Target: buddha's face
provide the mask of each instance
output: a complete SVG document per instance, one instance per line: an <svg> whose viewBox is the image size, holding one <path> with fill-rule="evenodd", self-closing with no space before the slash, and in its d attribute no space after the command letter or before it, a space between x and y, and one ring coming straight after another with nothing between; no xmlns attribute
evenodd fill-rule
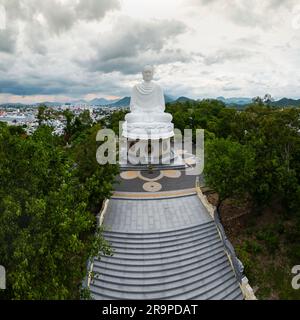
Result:
<svg viewBox="0 0 300 320"><path fill-rule="evenodd" d="M153 68L149 66L150 67L146 66L148 67L145 67L142 73L144 81L151 81L153 78Z"/></svg>

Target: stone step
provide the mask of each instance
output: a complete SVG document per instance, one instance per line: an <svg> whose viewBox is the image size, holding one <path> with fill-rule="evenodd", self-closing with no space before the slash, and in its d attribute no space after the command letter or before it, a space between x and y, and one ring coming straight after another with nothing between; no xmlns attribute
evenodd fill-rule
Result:
<svg viewBox="0 0 300 320"><path fill-rule="evenodd" d="M107 258L110 259L118 259L127 260L131 261L142 260L146 261L151 260L155 261L156 260L170 259L175 258L182 256L182 251L175 250L171 250L173 251L163 253L163 254L159 252L154 254L140 255L142 254L127 254L122 252L122 253L118 252L118 253L115 252L113 256L101 256L99 260L99 257L94 259L99 261ZM201 247L201 252L210 251L208 250L213 249L218 247L224 248L222 243L220 243L219 239L217 239L213 241L208 245ZM199 253L199 246L192 246L190 247L185 249L184 252L187 256L193 256L198 253Z"/></svg>
<svg viewBox="0 0 300 320"><path fill-rule="evenodd" d="M129 259L124 254L120 256L120 254L113 256L102 256L100 260L98 259L95 261L102 263L106 263L129 266L130 265L136 266L137 265L159 265L163 263L175 263L182 260L187 259L191 259L195 257L203 257L206 253L215 252L224 252L224 248L222 244L218 241L214 243L210 243L210 245L200 249L197 247L191 247L192 251L191 250L187 252L186 250L180 251L176 251L174 255L174 253L168 254L157 254L158 257L153 258L152 256L144 255L137 255L133 256L131 255Z"/></svg>
<svg viewBox="0 0 300 320"><path fill-rule="evenodd" d="M177 295L169 296L168 295L168 299L180 300L184 299L185 300L217 300L215 296L219 296L218 300L224 300L224 288L230 286L235 286L236 291L240 291L237 281L231 269L225 272L225 274L221 273L211 278L210 282L203 285L197 288L196 285L193 289L191 285L189 288L190 290L187 292L181 293ZM201 294L198 293L201 292Z"/></svg>
<svg viewBox="0 0 300 320"><path fill-rule="evenodd" d="M212 231L199 234L193 234L189 237L186 237L182 239L176 239L176 237L167 240L162 242L157 241L153 243L129 243L123 242L125 243L119 242L110 242L113 249L117 250L124 249L144 250L161 249L165 248L176 247L177 245L181 245L190 243L194 243L194 244L207 241L210 239L218 237L218 234L216 230L212 230Z"/></svg>
<svg viewBox="0 0 300 320"><path fill-rule="evenodd" d="M220 288L215 288L214 290L205 293L205 298L209 300L222 300L220 299L228 300L228 295L233 293L233 291L237 292L241 292L238 284L234 275L231 277L226 282L221 284ZM191 301L192 300L199 300L203 299L203 294L199 295L196 295L190 296Z"/></svg>
<svg viewBox="0 0 300 320"><path fill-rule="evenodd" d="M132 249L145 249L143 248L150 249L154 249L167 247L174 246L181 243L188 243L196 240L197 239L202 240L208 237L217 236L218 236L218 234L217 229L214 228L198 234L196 233L191 233L190 237L185 237L177 239L176 236L172 236L172 238L164 239L163 238L160 242L158 238L157 241L149 242L141 242L129 243L118 241L112 240L108 240L116 250L117 248Z"/></svg>
<svg viewBox="0 0 300 320"><path fill-rule="evenodd" d="M204 279L197 281L194 279L189 279L182 282L178 285L172 284L168 286L164 285L158 287L154 290L150 291L147 286L135 287L130 289L127 287L122 288L117 286L99 283L96 285L91 286L91 293L100 296L104 296L113 299L141 299L145 300L150 299L182 299L187 300L191 295L205 287L205 290L202 294L203 298L209 294L207 293L213 294L211 293L217 294L220 290L222 286L221 285L224 281L229 282L236 281L232 273L231 268L224 268L224 270L218 270L218 272L212 274Z"/></svg>
<svg viewBox="0 0 300 320"><path fill-rule="evenodd" d="M216 235L211 235L213 236L208 236L203 239L200 239L186 243L182 243L174 246L171 245L166 247L156 248L142 248L144 249L138 248L119 248L113 247L113 255L117 256L117 255L121 254L130 257L134 257L138 255L144 255L145 257L150 256L156 255L174 254L178 253L183 250L187 250L194 247L198 247L199 250L206 248L212 244L214 244L218 242L221 243L220 238Z"/></svg>
<svg viewBox="0 0 300 320"><path fill-rule="evenodd" d="M210 298L208 299L214 300L218 300L222 299L227 300L233 300L238 299L242 300L243 298L243 296L239 286L236 280L236 278L232 278L234 279L225 286L223 286L223 290L218 293L208 297Z"/></svg>
<svg viewBox="0 0 300 320"><path fill-rule="evenodd" d="M100 273L106 270L110 270L121 273L131 274L135 277L147 277L162 276L166 276L175 272L180 268L181 272L185 272L196 266L200 267L208 262L226 255L224 253L221 249L216 249L211 252L207 252L199 256L189 260L178 261L177 263L172 262L170 263L167 262L158 264L139 265L139 264L134 265L126 264L122 263L121 265L117 263L107 262L94 262L94 271Z"/></svg>
<svg viewBox="0 0 300 320"><path fill-rule="evenodd" d="M114 290L119 292L138 293L142 292L147 293L154 293L162 291L170 291L175 289L182 288L186 286L196 282L200 284L205 282L206 283L218 274L223 274L231 270L227 263L222 262L224 263L215 268L207 269L201 273L199 273L190 277L184 277L175 281L158 283L156 284L144 284L140 282L128 284L128 282L126 281L118 283L115 282L105 281L105 279L93 281L93 286L102 288L103 287L107 289Z"/></svg>
<svg viewBox="0 0 300 320"><path fill-rule="evenodd" d="M99 270L98 274L95 268L95 282L99 281L110 282L108 283L127 285L159 285L163 283L169 283L183 280L201 274L205 277L216 269L224 267L230 267L226 257L223 255L215 256L215 260L209 259L199 267L200 266L193 266L188 270L183 271L178 269L178 270L172 272L168 275L162 276L151 276L151 273L143 274L140 278L131 273L126 272L120 273L122 272L117 273L111 270L107 269Z"/></svg>
<svg viewBox="0 0 300 320"><path fill-rule="evenodd" d="M138 238L136 237L132 238L130 233L127 234L127 237L122 237L112 236L108 233L105 234L105 239L113 243L130 244L134 244L132 245L139 244L137 245L144 244L149 244L160 243L177 240L182 240L187 239L191 237L203 234L212 233L216 233L217 231L216 227L213 223L205 228L201 229L195 229L189 230L184 233L165 236L159 237L160 233L157 234L157 237L149 238L141 238L143 237Z"/></svg>
<svg viewBox="0 0 300 320"><path fill-rule="evenodd" d="M173 296L169 296L168 299L180 300L184 299L189 300L217 300L215 296L219 295L218 300L222 300L226 298L224 298L224 285L233 286L236 291L240 291L240 290L235 277L232 272L232 270L228 270L225 274L216 275L213 280L212 277L210 282L200 287L190 290L187 292L183 293ZM201 293L199 296L199 291ZM194 296L197 295L197 297Z"/></svg>
<svg viewBox="0 0 300 320"><path fill-rule="evenodd" d="M195 229L199 230L207 228L213 225L215 226L215 225L214 221L210 221L205 223L199 224L190 225L183 228L167 230L163 230L154 232L125 232L121 230L111 230L105 229L107 230L103 231L103 236L108 235L111 237L115 237L119 238L126 239L129 237L133 239L135 238L140 239L145 239L162 238L166 236L177 235L188 233Z"/></svg>
<svg viewBox="0 0 300 320"><path fill-rule="evenodd" d="M223 295L222 299L227 300L243 300L244 298L241 290L239 290L236 288L240 286L235 285L237 284L235 282L232 286L230 293L229 293L224 297Z"/></svg>

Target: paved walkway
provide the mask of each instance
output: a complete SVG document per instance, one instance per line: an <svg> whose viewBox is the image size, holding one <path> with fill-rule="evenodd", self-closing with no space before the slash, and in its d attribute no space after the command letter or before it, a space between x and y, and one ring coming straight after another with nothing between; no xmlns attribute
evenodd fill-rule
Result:
<svg viewBox="0 0 300 320"><path fill-rule="evenodd" d="M160 184L162 188L158 191L171 191L181 189L186 189L195 187L195 175L187 175L185 170L172 170L175 176L176 177L169 176L164 174L167 174L167 170L162 170L158 176L157 171L150 175L148 172L136 171L129 171L121 174L118 179L114 187L116 191L133 192L138 192L145 191L142 186L147 182L153 181ZM127 172L129 178L121 177L126 175ZM177 177L176 174L180 174L180 177Z"/></svg>
<svg viewBox="0 0 300 320"><path fill-rule="evenodd" d="M194 195L192 196L181 197L168 199L150 200L123 200L115 199L109 202L108 209L104 221L105 226L111 230L117 231L135 232L164 231L164 230L180 228L192 225L205 223L212 220L205 208L199 200L198 196Z"/></svg>

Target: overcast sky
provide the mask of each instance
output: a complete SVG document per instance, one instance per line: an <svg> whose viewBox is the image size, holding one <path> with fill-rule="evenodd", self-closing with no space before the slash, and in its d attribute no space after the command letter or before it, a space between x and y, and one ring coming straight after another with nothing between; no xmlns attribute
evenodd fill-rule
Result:
<svg viewBox="0 0 300 320"><path fill-rule="evenodd" d="M154 64L156 71L155 80L162 85L167 94L178 97L183 95L195 98L218 97L252 97L269 93L276 98L287 97L300 98L300 2L296 0L119 0L0 0L0 102L70 101L77 99L92 99L96 97L116 98L130 94L130 88L141 79L141 69L146 64Z"/></svg>

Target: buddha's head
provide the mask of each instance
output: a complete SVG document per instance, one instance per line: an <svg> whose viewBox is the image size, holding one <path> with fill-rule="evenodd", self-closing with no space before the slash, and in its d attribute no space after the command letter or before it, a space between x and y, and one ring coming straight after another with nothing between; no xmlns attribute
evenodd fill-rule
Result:
<svg viewBox="0 0 300 320"><path fill-rule="evenodd" d="M146 65L143 70L142 74L143 76L143 80L147 82L151 81L152 79L153 81L154 69L152 66L148 65Z"/></svg>

